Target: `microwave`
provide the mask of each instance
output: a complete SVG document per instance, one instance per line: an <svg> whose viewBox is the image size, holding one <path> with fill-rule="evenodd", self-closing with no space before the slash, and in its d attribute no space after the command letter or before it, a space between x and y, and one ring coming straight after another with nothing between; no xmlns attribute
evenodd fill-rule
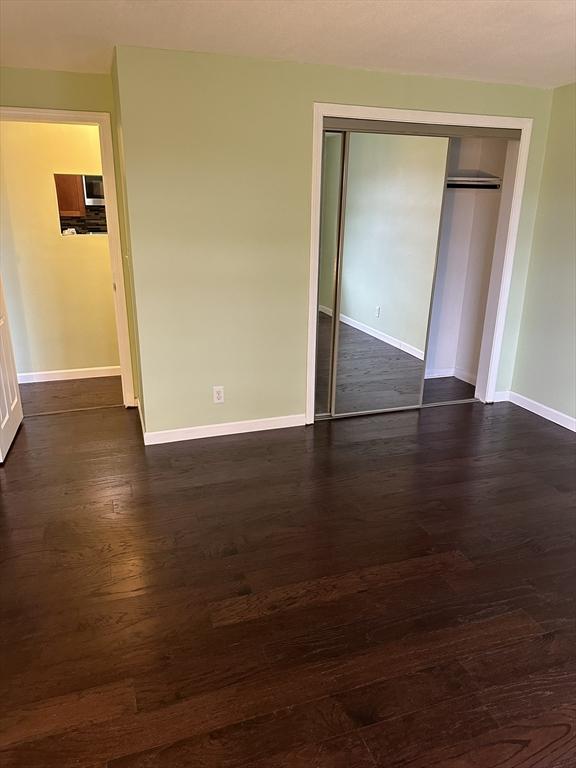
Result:
<svg viewBox="0 0 576 768"><path fill-rule="evenodd" d="M90 175L83 176L84 198L86 206L104 206L105 204L103 181L102 176Z"/></svg>

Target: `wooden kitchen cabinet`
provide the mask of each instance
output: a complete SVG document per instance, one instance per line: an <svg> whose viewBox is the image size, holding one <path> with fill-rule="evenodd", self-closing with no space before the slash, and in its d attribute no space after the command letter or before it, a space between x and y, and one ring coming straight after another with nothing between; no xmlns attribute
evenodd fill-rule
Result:
<svg viewBox="0 0 576 768"><path fill-rule="evenodd" d="M84 195L83 180L81 175L63 174L54 174L60 216L75 217L82 217L86 215L86 211Z"/></svg>

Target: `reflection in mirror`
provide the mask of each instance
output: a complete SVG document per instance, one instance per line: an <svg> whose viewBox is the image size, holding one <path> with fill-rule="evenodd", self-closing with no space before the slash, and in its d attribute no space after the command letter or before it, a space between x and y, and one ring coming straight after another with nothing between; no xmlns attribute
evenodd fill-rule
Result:
<svg viewBox="0 0 576 768"><path fill-rule="evenodd" d="M316 385L315 400L315 411L316 415L329 414L331 393L330 385L332 361L332 322L335 288L335 276L339 231L339 214L342 174L343 134L326 132L324 136L323 151L320 230L319 280L319 304L317 334Z"/></svg>
<svg viewBox="0 0 576 768"><path fill-rule="evenodd" d="M340 414L420 406L424 374L424 358L444 187L448 140L444 138L360 133L352 133L350 137L347 175L343 248L341 269L339 338L337 351L336 400L335 412Z"/></svg>
<svg viewBox="0 0 576 768"><path fill-rule="evenodd" d="M58 206L60 232L64 235L76 235L107 234L107 229L103 180L101 175L61 174L54 174L55 187Z"/></svg>

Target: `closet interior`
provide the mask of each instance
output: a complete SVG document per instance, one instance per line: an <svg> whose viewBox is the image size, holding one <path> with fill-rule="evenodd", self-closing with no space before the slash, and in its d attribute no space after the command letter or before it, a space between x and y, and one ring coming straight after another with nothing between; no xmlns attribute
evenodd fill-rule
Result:
<svg viewBox="0 0 576 768"><path fill-rule="evenodd" d="M479 129L330 119L324 126L320 234L315 411L317 419L471 401L475 399L491 330L484 325L490 288L499 278L492 267L495 247L505 247L520 132L506 129Z"/></svg>
<svg viewBox="0 0 576 768"><path fill-rule="evenodd" d="M451 138L449 144L447 166L447 179L439 237L436 274L427 350L423 403L431 403L474 398L496 234L500 210L502 183L504 173L508 141L501 138Z"/></svg>

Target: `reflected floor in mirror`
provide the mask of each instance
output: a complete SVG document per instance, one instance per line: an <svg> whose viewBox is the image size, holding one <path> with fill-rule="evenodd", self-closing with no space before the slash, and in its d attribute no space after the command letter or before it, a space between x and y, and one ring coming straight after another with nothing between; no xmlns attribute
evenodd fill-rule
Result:
<svg viewBox="0 0 576 768"><path fill-rule="evenodd" d="M423 365L421 360L391 345L341 322L339 330L340 350L338 362L336 413L350 413L390 408L409 407L419 405ZM316 393L317 413L329 413L328 397L332 319L327 314L319 313ZM474 399L475 386L454 377L444 377L424 380L423 404L429 404Z"/></svg>
<svg viewBox="0 0 576 768"><path fill-rule="evenodd" d="M415 406L419 404L423 370L422 361L374 337L341 322L339 330L339 346L336 403L336 413L350 413L383 409ZM329 316L320 314L318 346L318 369L324 371L329 368L330 340L332 322ZM317 393L326 393L327 382L322 382L318 377Z"/></svg>
<svg viewBox="0 0 576 768"><path fill-rule="evenodd" d="M331 367L331 348L332 326L332 317L322 312L318 312L317 335L316 373L315 388L315 414L328 414L330 411L329 394Z"/></svg>

